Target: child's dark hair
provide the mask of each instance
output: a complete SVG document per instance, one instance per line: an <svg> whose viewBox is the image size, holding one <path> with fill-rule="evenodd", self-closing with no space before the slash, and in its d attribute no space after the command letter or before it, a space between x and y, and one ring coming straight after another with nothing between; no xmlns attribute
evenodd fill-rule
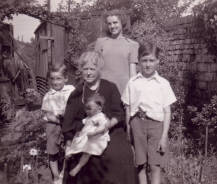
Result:
<svg viewBox="0 0 217 184"><path fill-rule="evenodd" d="M138 52L138 58L140 59L145 56L152 54L153 55L158 59L159 59L159 55L161 51L159 47L158 47L154 44L151 42L147 42L146 44L140 45Z"/></svg>
<svg viewBox="0 0 217 184"><path fill-rule="evenodd" d="M51 73L54 72L59 72L65 77L69 76L68 75L68 71L67 68L65 64L51 64L53 65L49 65L48 70L47 77L49 78Z"/></svg>
<svg viewBox="0 0 217 184"><path fill-rule="evenodd" d="M93 101L98 105L103 108L105 101L104 97L98 94L95 94L91 96L87 99L86 103L91 102L89 101Z"/></svg>

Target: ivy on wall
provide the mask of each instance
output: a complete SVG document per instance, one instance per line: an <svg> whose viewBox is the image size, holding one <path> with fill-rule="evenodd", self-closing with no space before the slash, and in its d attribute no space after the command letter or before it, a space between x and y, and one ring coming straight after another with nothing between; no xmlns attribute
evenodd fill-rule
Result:
<svg viewBox="0 0 217 184"><path fill-rule="evenodd" d="M213 1L206 0L205 2L197 6L194 10L194 14L198 19L198 27L202 28L202 32L201 36L207 45L207 47L210 53L216 55L217 55L217 51L216 53L217 47L217 1L215 0L211 0Z"/></svg>

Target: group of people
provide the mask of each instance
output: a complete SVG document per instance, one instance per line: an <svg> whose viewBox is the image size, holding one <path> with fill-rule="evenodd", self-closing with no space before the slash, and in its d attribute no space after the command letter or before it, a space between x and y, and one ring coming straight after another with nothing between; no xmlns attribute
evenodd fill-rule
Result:
<svg viewBox="0 0 217 184"><path fill-rule="evenodd" d="M177 100L168 81L159 75L157 71L157 67L159 62L159 50L154 43L145 43L139 46L137 42L125 37L122 33L123 27L122 17L117 10L108 12L105 18L108 29L108 36L96 40L95 49L84 52L80 57L79 62L79 68L81 71L83 80L75 86L66 84L68 80L67 73L67 69L65 65L50 67L48 74L50 85L50 89L43 98L42 109L46 123L47 145L47 151L54 184L66 183L87 184L146 184L148 181L148 170L151 174L151 184L160 184L161 178L161 171L164 167L166 163L167 153L167 140L171 114L170 105ZM60 172L58 162L59 157L60 143L64 137L65 147L65 157L62 169Z"/></svg>

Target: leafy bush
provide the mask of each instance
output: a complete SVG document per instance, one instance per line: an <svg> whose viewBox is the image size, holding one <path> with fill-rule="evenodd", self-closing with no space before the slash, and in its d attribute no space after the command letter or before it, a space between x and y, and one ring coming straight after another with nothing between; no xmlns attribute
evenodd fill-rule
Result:
<svg viewBox="0 0 217 184"><path fill-rule="evenodd" d="M1 89L0 96L0 116L1 118L0 125L2 125L11 121L15 114L14 111L15 113L14 109L14 106L12 102L12 100L8 94L8 92L5 88L1 88L0 91Z"/></svg>
<svg viewBox="0 0 217 184"><path fill-rule="evenodd" d="M196 107L192 106L188 106L190 107L188 108L191 113L191 119L194 126L195 131L194 136L195 134L196 139L194 139L195 142L198 146L198 148L202 148L205 146L205 151L207 151L208 147L211 151L211 148L217 149L216 144L217 124L217 96L213 96L208 104L204 104L202 108L200 109ZM206 140L207 140L207 145L205 145ZM208 131L206 134L206 130Z"/></svg>
<svg viewBox="0 0 217 184"><path fill-rule="evenodd" d="M45 152L46 143L45 128L45 124L42 120L42 114L40 110L29 111L26 106L16 112L16 117L12 121L5 129L6 134L1 137L1 148L0 163L4 163L7 164L8 175L10 179L9 179L8 183L15 184L19 184L23 183L28 184L33 183L31 184L38 183L43 184L51 182L51 176L50 172L48 168L48 158Z"/></svg>
<svg viewBox="0 0 217 184"><path fill-rule="evenodd" d="M167 181L165 184L169 183L174 184L172 183L179 184L213 184L217 182L216 171L217 167L216 166L217 161L216 156L214 153L212 156L206 157L200 154L196 155L188 155L188 156L182 152L178 152L174 153L171 153L169 162L165 170L165 180Z"/></svg>
<svg viewBox="0 0 217 184"><path fill-rule="evenodd" d="M196 7L195 6L194 13L195 15L198 19L198 23L197 21L198 26L201 30L201 38L204 40L208 47L208 49L212 54L217 55L216 53L217 45L217 2L215 1L204 0L206 1Z"/></svg>
<svg viewBox="0 0 217 184"><path fill-rule="evenodd" d="M0 115L2 123L0 124L3 124L3 121L5 125L5 122L10 122L10 121L14 116L14 108L11 102L10 98L0 97Z"/></svg>

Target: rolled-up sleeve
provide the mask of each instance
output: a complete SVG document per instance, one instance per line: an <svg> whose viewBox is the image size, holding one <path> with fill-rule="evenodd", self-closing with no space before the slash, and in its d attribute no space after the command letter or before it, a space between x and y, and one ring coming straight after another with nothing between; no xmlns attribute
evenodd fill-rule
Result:
<svg viewBox="0 0 217 184"><path fill-rule="evenodd" d="M170 84L168 83L170 82L168 82L164 84L162 89L163 89L162 91L164 95L163 102L163 106L164 108L172 104L177 100L173 91Z"/></svg>

